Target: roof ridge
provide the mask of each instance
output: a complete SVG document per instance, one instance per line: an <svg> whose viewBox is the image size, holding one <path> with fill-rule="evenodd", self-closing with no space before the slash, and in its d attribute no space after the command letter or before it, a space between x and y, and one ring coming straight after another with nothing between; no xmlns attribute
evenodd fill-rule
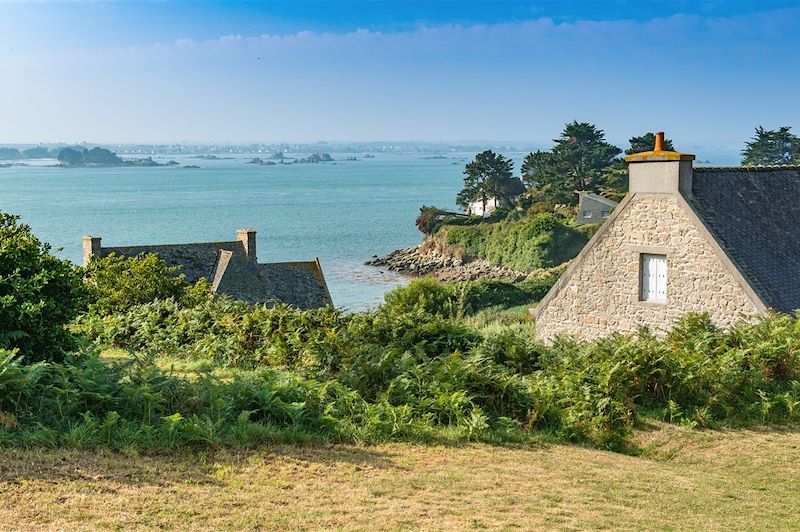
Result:
<svg viewBox="0 0 800 532"><path fill-rule="evenodd" d="M170 247L195 246L204 246L226 244L237 244L242 241L236 240L232 241L223 241L201 242L168 243L144 244L115 245L113 246L102 246L103 250L117 248L121 249L140 248L161 247L165 248Z"/></svg>
<svg viewBox="0 0 800 532"><path fill-rule="evenodd" d="M693 172L716 171L738 171L742 172L771 170L775 171L782 170L800 170L800 164L784 164L780 165L755 165L733 166L708 166L694 167Z"/></svg>

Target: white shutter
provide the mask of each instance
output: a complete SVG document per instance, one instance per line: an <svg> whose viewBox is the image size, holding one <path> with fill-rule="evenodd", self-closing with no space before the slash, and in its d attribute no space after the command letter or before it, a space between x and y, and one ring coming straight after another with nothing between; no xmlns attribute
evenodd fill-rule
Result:
<svg viewBox="0 0 800 532"><path fill-rule="evenodd" d="M646 301L666 301L667 275L667 264L665 255L642 254L641 259L641 300Z"/></svg>
<svg viewBox="0 0 800 532"><path fill-rule="evenodd" d="M656 295L655 299L661 301L666 301L667 277L667 264L665 256L658 256L655 260L657 268L656 269Z"/></svg>
<svg viewBox="0 0 800 532"><path fill-rule="evenodd" d="M653 286L651 278L651 263L647 255L642 255L641 266L642 270L641 275L641 284L642 290L641 299L644 301L650 300L651 296L651 286Z"/></svg>

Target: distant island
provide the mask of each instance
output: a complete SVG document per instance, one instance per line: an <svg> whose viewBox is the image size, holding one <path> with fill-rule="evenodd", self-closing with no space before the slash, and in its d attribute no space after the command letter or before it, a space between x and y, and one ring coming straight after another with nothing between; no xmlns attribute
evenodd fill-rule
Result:
<svg viewBox="0 0 800 532"><path fill-rule="evenodd" d="M147 167L166 166L156 162L151 157L136 159L121 159L113 152L103 148L96 147L89 150L82 148L64 148L58 154L59 166L66 167L128 167L132 166L141 167ZM174 161L170 161L167 165L173 166L179 164Z"/></svg>
<svg viewBox="0 0 800 532"><path fill-rule="evenodd" d="M276 165L276 163L274 162L269 160L265 161L258 157L256 157L245 163L248 164L254 164L272 166Z"/></svg>
<svg viewBox="0 0 800 532"><path fill-rule="evenodd" d="M330 154L326 153L314 153L306 157L295 159L293 163L312 163L329 162L334 161Z"/></svg>
<svg viewBox="0 0 800 532"><path fill-rule="evenodd" d="M55 158L58 156L59 150L51 150L45 147L33 147L28 149L20 150L16 148L0 147L0 160L38 159L51 158Z"/></svg>
<svg viewBox="0 0 800 532"><path fill-rule="evenodd" d="M140 167L175 166L180 165L177 161L171 160L164 164L158 163L150 157L134 159L122 159L110 150L98 147L87 149L82 147L50 148L39 146L21 150L16 148L0 147L0 160L10 160L15 161L37 159L57 159L59 167L117 167L136 166ZM0 167L22 166L26 164L17 162L0 164Z"/></svg>

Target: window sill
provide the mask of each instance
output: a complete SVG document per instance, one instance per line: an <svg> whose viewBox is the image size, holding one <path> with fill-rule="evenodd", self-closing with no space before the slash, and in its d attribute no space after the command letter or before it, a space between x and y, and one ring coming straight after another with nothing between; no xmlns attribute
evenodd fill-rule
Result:
<svg viewBox="0 0 800 532"><path fill-rule="evenodd" d="M667 305L668 301L666 300L639 300L639 303L647 305L663 306Z"/></svg>

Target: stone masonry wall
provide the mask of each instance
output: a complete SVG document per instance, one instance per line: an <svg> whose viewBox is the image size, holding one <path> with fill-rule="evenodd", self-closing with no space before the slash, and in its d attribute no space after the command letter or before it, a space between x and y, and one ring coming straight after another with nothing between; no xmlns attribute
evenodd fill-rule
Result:
<svg viewBox="0 0 800 532"><path fill-rule="evenodd" d="M561 333L592 340L613 332L635 332L640 325L646 325L659 334L667 331L677 319L688 312L708 312L715 323L725 327L730 325L742 316L755 314L758 310L677 202L676 195L635 195L597 243L586 255L560 290L546 305L536 319L537 337L546 341ZM665 253L667 260L667 302L640 302L640 253Z"/></svg>

